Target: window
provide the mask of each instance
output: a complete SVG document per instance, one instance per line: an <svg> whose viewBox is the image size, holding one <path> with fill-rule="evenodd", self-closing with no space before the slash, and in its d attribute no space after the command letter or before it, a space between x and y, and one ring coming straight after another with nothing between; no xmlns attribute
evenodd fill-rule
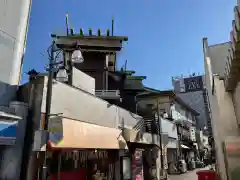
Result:
<svg viewBox="0 0 240 180"><path fill-rule="evenodd" d="M213 75L212 82L212 95L216 94L215 93L215 88L214 77Z"/></svg>

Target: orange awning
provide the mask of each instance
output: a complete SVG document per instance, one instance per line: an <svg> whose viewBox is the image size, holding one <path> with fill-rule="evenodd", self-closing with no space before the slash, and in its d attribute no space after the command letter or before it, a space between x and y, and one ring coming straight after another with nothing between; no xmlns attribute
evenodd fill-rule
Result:
<svg viewBox="0 0 240 180"><path fill-rule="evenodd" d="M127 145L124 139L121 134L121 130L113 128L110 128L92 124L87 123L76 120L58 117L54 123L54 119L51 119L49 124L50 140L50 145L52 149L58 148L63 149L127 149Z"/></svg>

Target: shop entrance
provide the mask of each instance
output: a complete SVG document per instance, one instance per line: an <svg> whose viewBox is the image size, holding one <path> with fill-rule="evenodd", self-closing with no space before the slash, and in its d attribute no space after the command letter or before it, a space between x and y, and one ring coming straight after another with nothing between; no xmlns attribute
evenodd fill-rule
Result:
<svg viewBox="0 0 240 180"><path fill-rule="evenodd" d="M66 151L68 152L54 151L52 154L50 162L50 173L53 180L58 180L59 175L62 180L71 178L73 180L99 180L97 179L106 180L115 180L115 165L118 160L118 150L80 150L78 151Z"/></svg>

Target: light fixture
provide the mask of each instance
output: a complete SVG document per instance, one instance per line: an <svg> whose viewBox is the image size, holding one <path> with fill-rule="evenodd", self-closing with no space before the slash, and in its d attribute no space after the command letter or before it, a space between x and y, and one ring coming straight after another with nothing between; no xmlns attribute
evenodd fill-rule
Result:
<svg viewBox="0 0 240 180"><path fill-rule="evenodd" d="M60 67L57 72L56 76L56 80L62 82L67 82L68 80L68 75L67 71L64 67Z"/></svg>
<svg viewBox="0 0 240 180"><path fill-rule="evenodd" d="M84 60L80 49L75 50L73 51L71 59L73 63L83 63Z"/></svg>

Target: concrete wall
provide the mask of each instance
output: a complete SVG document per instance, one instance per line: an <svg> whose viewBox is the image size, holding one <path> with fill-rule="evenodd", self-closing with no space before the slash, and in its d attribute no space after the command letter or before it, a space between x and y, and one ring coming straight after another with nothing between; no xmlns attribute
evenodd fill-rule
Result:
<svg viewBox="0 0 240 180"><path fill-rule="evenodd" d="M72 85L76 87L86 91L94 95L95 93L95 79L91 77L85 73L84 73L81 71L73 67L73 80Z"/></svg>
<svg viewBox="0 0 240 180"><path fill-rule="evenodd" d="M16 136L16 141L14 145L13 146L9 146L6 148L5 149L2 157L1 157L3 160L1 164L0 165L0 179L13 180L18 180L19 178L21 162L24 139L24 135L26 125L27 111L27 105L22 103L22 105L20 106L15 106L16 108L15 107L16 112L18 116L22 117L22 119L18 121ZM17 104L15 101L15 105ZM13 170L14 168L14 172Z"/></svg>
<svg viewBox="0 0 240 180"><path fill-rule="evenodd" d="M164 133L168 133L168 136L171 138L177 139L178 138L177 133L177 128L174 122L169 121L169 120L161 118L163 119L161 119L162 131Z"/></svg>
<svg viewBox="0 0 240 180"><path fill-rule="evenodd" d="M18 84L21 68L21 63L24 53L25 43L28 23L31 4L31 0L20 0L16 1L12 0L2 0L0 3L0 55L1 53L0 60L1 65L0 68L0 81L12 85Z"/></svg>
<svg viewBox="0 0 240 180"><path fill-rule="evenodd" d="M240 123L240 84L239 82L236 88L233 93L233 100L235 109L236 117L239 125Z"/></svg>
<svg viewBox="0 0 240 180"><path fill-rule="evenodd" d="M222 180L227 179L226 172L226 168L224 159L224 155L222 143L228 136L239 136L239 131L235 114L232 95L230 92L226 92L225 89L223 80L221 80L219 76L214 73L222 72L222 66L220 65L214 66L217 64L223 62L225 57L223 53L219 53L218 55L212 54L219 51L219 47L217 44L217 50L215 51L211 45L211 55L208 50L209 50L206 39L204 39L203 42L204 62L205 66L205 70L206 76L205 74L206 87L208 91L209 98L211 111L212 121L213 134L215 142L216 155L217 159L217 169L220 176Z"/></svg>
<svg viewBox="0 0 240 180"><path fill-rule="evenodd" d="M11 101L14 100L15 100L16 96L17 86L15 85L10 85L7 83L1 82L0 80L0 106L8 106ZM1 72L0 75L1 77Z"/></svg>
<svg viewBox="0 0 240 180"><path fill-rule="evenodd" d="M170 148L176 148L178 147L178 143L177 128L174 122L168 120L163 118L161 118L162 131L163 133L167 133L168 135L168 142L167 147Z"/></svg>
<svg viewBox="0 0 240 180"><path fill-rule="evenodd" d="M138 102L138 107L140 107L142 109L146 109L148 104L156 105L157 99L159 103L159 107L160 113L166 111L169 115L170 113L170 98L167 96L161 96L163 97L153 98L146 99L140 100Z"/></svg>
<svg viewBox="0 0 240 180"><path fill-rule="evenodd" d="M54 82L52 90L52 97L51 114L55 114L62 113L61 116L90 123L96 124L108 127L117 128L121 124L125 123L123 124L127 127L131 127L135 125L138 120L142 119L141 117L126 110L111 104L91 94L86 92L79 89L74 88L62 83L58 82ZM43 99L41 107L41 112L45 112L46 101L47 83L47 78L46 76L44 82L43 95ZM40 88L39 91L43 91Z"/></svg>
<svg viewBox="0 0 240 180"><path fill-rule="evenodd" d="M208 47L208 54L210 58L211 56L211 62L213 74L218 74L221 78L224 77L225 68L226 62L228 51L229 48L231 47L229 42L225 42L227 43L223 43L214 45Z"/></svg>

